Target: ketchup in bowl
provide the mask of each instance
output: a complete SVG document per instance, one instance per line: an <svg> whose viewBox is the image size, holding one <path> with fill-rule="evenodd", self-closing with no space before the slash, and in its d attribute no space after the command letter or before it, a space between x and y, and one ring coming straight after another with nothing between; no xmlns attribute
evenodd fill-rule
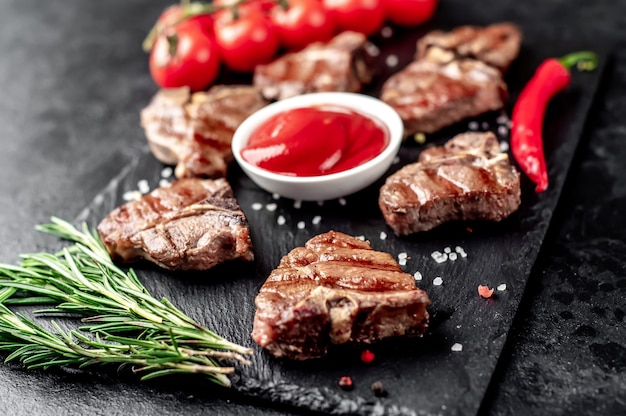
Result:
<svg viewBox="0 0 626 416"><path fill-rule="evenodd" d="M321 104L314 106L291 109L276 114L267 119L253 131L247 143L241 150L241 157L249 163L265 170L285 175L301 177L319 176L342 172L363 164L379 155L389 143L389 132L382 122L341 105Z"/></svg>

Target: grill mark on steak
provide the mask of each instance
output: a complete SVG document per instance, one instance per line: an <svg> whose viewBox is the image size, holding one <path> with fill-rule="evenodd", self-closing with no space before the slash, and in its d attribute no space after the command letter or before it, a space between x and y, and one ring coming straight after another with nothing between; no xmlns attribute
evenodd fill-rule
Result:
<svg viewBox="0 0 626 416"><path fill-rule="evenodd" d="M176 165L175 174L177 178L192 177L221 177L226 174L227 166L232 160L231 140L235 130L248 116L268 103L260 94L260 90L252 86L236 85L215 85L207 91L191 94L188 88L160 90L141 114L141 124L144 129L152 153L160 161L167 164Z"/></svg>
<svg viewBox="0 0 626 416"><path fill-rule="evenodd" d="M426 60L415 61L399 72L393 75L384 83L381 93L381 99L391 106L398 112L404 123L406 136L417 132L432 133L466 118L502 108L508 96L507 88L498 70L478 61L467 60L454 60L443 65Z"/></svg>
<svg viewBox="0 0 626 416"><path fill-rule="evenodd" d="M443 61L447 60L469 58L479 60L504 72L510 65L519 53L522 37L520 29L512 23L499 23L484 27L470 26L461 26L449 32L437 31L432 31L420 39L417 44L417 59L427 58Z"/></svg>
<svg viewBox="0 0 626 416"><path fill-rule="evenodd" d="M406 137L415 133L433 133L445 127L470 117L501 109L504 105L508 97L507 87L502 77L502 73L518 55L521 41L521 33L517 27L508 23L503 23L484 27L464 26L447 33L439 31L430 32L418 41L416 59L406 67L389 78L383 85L380 96L382 100L393 107L400 115L404 123Z"/></svg>
<svg viewBox="0 0 626 416"><path fill-rule="evenodd" d="M371 82L372 76L371 64L372 58L367 52L368 41L364 35L355 32L345 31L336 36L327 43L319 42L314 43L297 52L288 53L267 64L257 66L254 71L253 84L262 89L263 96L270 100L279 100L305 93L329 91L359 92L364 84Z"/></svg>
<svg viewBox="0 0 626 416"><path fill-rule="evenodd" d="M399 336L418 336L423 334L428 324L428 313L426 308L430 303L429 295L416 287L413 276L404 272L390 254L376 251L366 242L339 232L331 231L312 238L302 247L295 248L282 259L278 267L274 269L260 290L255 300L256 310L252 335L255 342L275 356L300 360L323 357L331 344L358 343L372 343L388 337Z"/></svg>
<svg viewBox="0 0 626 416"><path fill-rule="evenodd" d="M508 155L500 151L498 141L492 132L486 133L464 133L453 138L442 147L433 147L423 151L417 162L404 167L389 177L381 189L379 197L379 206L387 223L397 235L406 235L417 232L430 230L447 221L460 220L481 220L500 221L516 211L521 201L520 176L516 169L509 162Z"/></svg>
<svg viewBox="0 0 626 416"><path fill-rule="evenodd" d="M101 221L97 228L104 245L114 259L128 262L143 258L167 269L174 270L206 270L226 261L237 259L248 261L253 260L252 244L250 240L248 223L234 197L232 190L224 178L215 180L190 178L173 182L169 187L159 188L139 200L129 202L115 209Z"/></svg>

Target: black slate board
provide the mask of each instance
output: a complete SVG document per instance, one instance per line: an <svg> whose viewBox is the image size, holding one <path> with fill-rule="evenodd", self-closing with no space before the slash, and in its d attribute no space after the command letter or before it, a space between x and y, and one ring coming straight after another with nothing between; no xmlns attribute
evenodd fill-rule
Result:
<svg viewBox="0 0 626 416"><path fill-rule="evenodd" d="M229 180L250 223L256 258L254 265L232 263L204 273L169 273L147 264L135 266L142 280L154 295L166 297L194 318L229 339L255 349L252 366L239 368L239 375L234 377L234 398L252 398L310 411L337 414L473 414L477 412L500 354L535 260L545 236L578 143L584 131L584 125L603 71L603 67L594 72L574 75L572 85L555 99L546 118L547 156L551 184L548 192L538 195L533 192L533 187L524 177L522 205L518 212L499 224L448 224L431 232L398 239L385 224L377 207L378 190L384 178L365 190L341 200L302 203L298 209L291 200L274 197L258 188L234 165L229 172ZM369 239L375 249L395 254L406 253L410 257L403 269L412 274L419 271L424 278L416 282L432 299L430 332L423 338L415 340L392 340L370 348L376 355L374 363L362 364L359 359L361 348L337 348L327 359L302 363L277 360L260 350L250 339L254 309L253 300L265 278L287 252L315 235L332 229ZM95 225L111 210L122 203L124 192L137 189L139 180L146 179L152 187L158 186L163 168L147 151L125 168L77 219ZM399 32L391 39L374 39L381 47L378 83L369 91L375 94L384 78L411 60L415 41L423 32ZM525 48L507 76L511 92L511 101L542 59L570 51L542 47L542 55ZM387 174L416 159L422 147L409 140L401 149L398 161ZM430 255L435 251L455 250L458 245L468 256L438 264ZM427 139L429 143L441 143L456 133L467 130L468 122L463 122ZM479 283L495 287L506 283L506 291L496 291L493 299L483 299L476 294ZM476 120L481 131L487 126L497 131L497 114L489 114ZM354 390L346 393L336 383L344 375L351 376L355 384ZM380 380L389 394L383 398L376 398L369 387ZM390 55L397 57L398 65L392 68L384 64ZM442 277L443 285L433 286L434 277ZM462 344L462 351L451 351L454 343ZM278 216L284 216L285 225L277 225ZM171 380L162 382L167 386L180 386ZM262 203L262 210L252 209L254 203ZM201 395L202 388L193 388L195 395Z"/></svg>

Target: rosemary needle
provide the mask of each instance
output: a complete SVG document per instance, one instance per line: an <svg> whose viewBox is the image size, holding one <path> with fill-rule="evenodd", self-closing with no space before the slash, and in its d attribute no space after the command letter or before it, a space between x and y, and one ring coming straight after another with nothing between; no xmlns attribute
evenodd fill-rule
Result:
<svg viewBox="0 0 626 416"><path fill-rule="evenodd" d="M231 359L248 364L245 355L251 354L252 350L229 341L197 323L165 299L158 300L149 294L133 270L124 271L114 263L96 233L83 224L82 231L65 221L53 217L50 224L37 226L37 230L74 242L56 254L40 253L22 255L21 265L0 264L0 351L9 352L6 361L18 361L30 368L72 367L81 368L98 364L117 364L120 368L131 367L134 372L142 374L142 380L178 373L189 374L203 374L220 385L229 386L230 382L226 375L234 372L234 367L219 365L222 359ZM52 320L52 331L23 315L8 309L12 305L47 305L46 309L36 311L39 315L48 313L82 317L82 325L76 330L64 331Z"/></svg>

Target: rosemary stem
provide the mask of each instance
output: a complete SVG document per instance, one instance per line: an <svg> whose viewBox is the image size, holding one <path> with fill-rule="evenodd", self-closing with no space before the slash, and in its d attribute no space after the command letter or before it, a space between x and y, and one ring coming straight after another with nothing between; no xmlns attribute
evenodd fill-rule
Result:
<svg viewBox="0 0 626 416"><path fill-rule="evenodd" d="M0 351L9 352L6 361L20 361L28 368L48 368L58 366L71 366L82 368L96 364L118 364L120 368L129 366L145 380L177 373L190 374L203 374L218 385L229 386L230 382L227 376L235 371L234 367L220 365L221 360L234 360L244 364L251 364L244 356L252 354L252 350L227 340L197 323L166 299L157 300L143 287L134 270L124 271L114 263L96 233L83 224L82 232L64 220L52 217L52 223L38 226L37 230L74 242L55 254L41 253L23 255L21 265L0 264ZM51 321L54 332L19 314L8 309L9 305L53 305L47 309L36 311L37 315L50 314L74 317L81 316L83 325L77 330L66 332L56 322Z"/></svg>

